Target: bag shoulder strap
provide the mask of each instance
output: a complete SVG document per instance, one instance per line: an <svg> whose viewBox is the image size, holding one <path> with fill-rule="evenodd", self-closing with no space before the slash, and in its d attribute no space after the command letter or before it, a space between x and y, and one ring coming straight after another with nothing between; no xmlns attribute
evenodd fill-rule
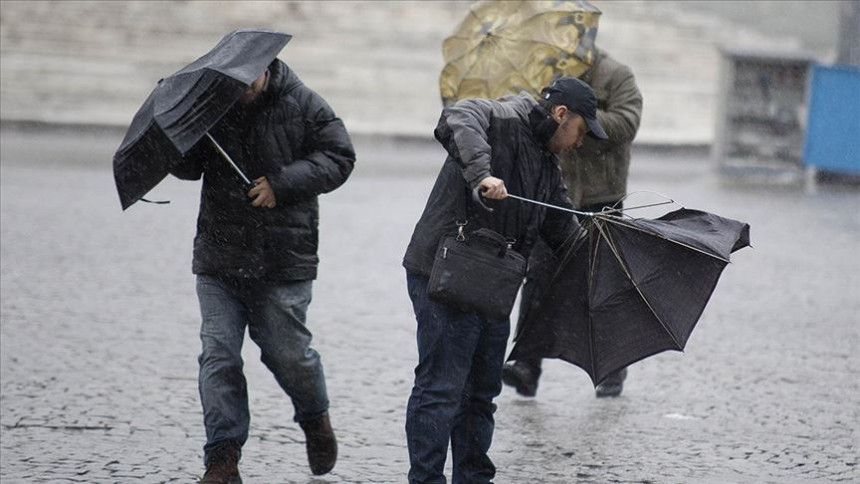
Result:
<svg viewBox="0 0 860 484"><path fill-rule="evenodd" d="M458 229L457 240L461 241L465 240L464 227L468 224L467 205L466 193L468 189L468 185L463 179L463 186L458 190L459 194L457 198L455 217L455 223Z"/></svg>
<svg viewBox="0 0 860 484"><path fill-rule="evenodd" d="M456 214L457 222L464 222L464 223L468 221L467 208L467 202L466 193L468 189L468 185L463 179L463 183L458 191L459 193L457 198L456 209Z"/></svg>

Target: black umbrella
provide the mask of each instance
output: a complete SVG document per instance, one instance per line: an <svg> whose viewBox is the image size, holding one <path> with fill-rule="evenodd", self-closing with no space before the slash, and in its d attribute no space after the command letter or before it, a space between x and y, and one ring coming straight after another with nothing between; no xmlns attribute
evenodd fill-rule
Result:
<svg viewBox="0 0 860 484"><path fill-rule="evenodd" d="M113 160L115 180L123 210L127 208L142 197L166 177L171 166L179 161L225 114L254 80L258 78L291 38L291 35L264 30L237 30L227 35L210 51L179 71L160 81L136 114ZM226 154L218 147L219 153Z"/></svg>
<svg viewBox="0 0 860 484"><path fill-rule="evenodd" d="M655 219L630 219L606 213L591 214L584 222L588 236L567 243L554 259L532 271L523 291L533 291L532 306L522 308L514 347L508 359L539 358L559 358L585 369L595 385L611 373L647 357L666 350L682 351L733 252L749 245L749 225L705 212L682 208Z"/></svg>

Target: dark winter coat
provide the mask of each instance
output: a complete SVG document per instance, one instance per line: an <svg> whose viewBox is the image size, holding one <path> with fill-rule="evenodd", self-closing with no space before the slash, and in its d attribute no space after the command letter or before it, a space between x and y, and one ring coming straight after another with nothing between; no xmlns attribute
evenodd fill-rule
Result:
<svg viewBox="0 0 860 484"><path fill-rule="evenodd" d="M322 98L302 83L286 64L276 59L269 67L269 78L263 92L248 106L236 105L210 132L251 181L264 175L276 194L276 208L253 207L242 180L205 139L199 142L180 165L170 171L176 176L185 179L203 179L200 208L194 245L193 273L284 281L315 279L317 273L318 255L318 195L336 189L346 181L354 166L355 154L348 134L342 122Z"/></svg>
<svg viewBox="0 0 860 484"><path fill-rule="evenodd" d="M484 178L491 175L504 180L508 193L564 207L571 207L556 157L544 148L558 126L546 110L527 94L494 100L470 99L461 101L444 109L435 131L436 138L445 148L449 155L442 167L423 213L416 226L402 263L407 270L426 275L430 273L437 244L444 234L456 233L456 221L464 216L468 221L466 233L485 227L492 229L515 241L513 248L527 257L537 238L542 237L553 247L557 247L569 236L581 232L578 222L571 214L510 199L486 202L496 210L491 214L477 207L467 194Z"/></svg>
<svg viewBox="0 0 860 484"><path fill-rule="evenodd" d="M594 63L580 78L594 89L598 102L597 118L609 138L603 141L587 136L581 147L562 156L560 161L571 198L577 208L609 202L615 202L626 195L630 158L630 147L639 127L643 105L643 99L631 70L625 65L620 63L601 50L597 50Z"/></svg>

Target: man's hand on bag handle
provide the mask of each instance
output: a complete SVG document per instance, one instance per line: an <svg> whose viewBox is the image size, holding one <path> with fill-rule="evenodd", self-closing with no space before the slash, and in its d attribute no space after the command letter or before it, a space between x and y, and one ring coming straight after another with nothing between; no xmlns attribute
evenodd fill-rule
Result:
<svg viewBox="0 0 860 484"><path fill-rule="evenodd" d="M500 200L506 198L508 194L503 180L492 176L488 176L479 181L478 185L482 191L482 196L487 197L485 198Z"/></svg>

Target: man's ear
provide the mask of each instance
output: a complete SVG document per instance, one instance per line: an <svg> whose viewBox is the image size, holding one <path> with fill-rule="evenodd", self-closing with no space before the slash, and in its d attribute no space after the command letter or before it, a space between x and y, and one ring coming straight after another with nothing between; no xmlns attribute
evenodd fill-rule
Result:
<svg viewBox="0 0 860 484"><path fill-rule="evenodd" d="M559 105L554 107L552 113L555 120L559 123L561 123L565 116L569 111L567 107L563 105Z"/></svg>

